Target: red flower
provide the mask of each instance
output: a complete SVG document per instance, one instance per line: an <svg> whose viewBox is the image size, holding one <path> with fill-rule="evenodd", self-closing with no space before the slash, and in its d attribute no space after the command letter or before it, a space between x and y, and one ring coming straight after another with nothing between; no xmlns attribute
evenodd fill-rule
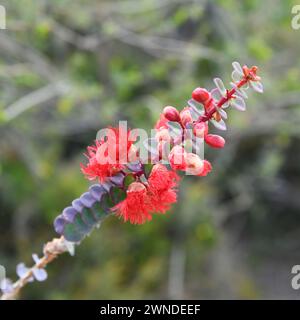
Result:
<svg viewBox="0 0 300 320"><path fill-rule="evenodd" d="M142 224L152 219L150 212L150 206L146 188L142 183L138 182L134 182L128 187L126 199L121 202L111 209L115 211L117 215L121 216L124 220L124 223L128 221L133 224Z"/></svg>
<svg viewBox="0 0 300 320"><path fill-rule="evenodd" d="M159 213L164 213L170 209L171 204L176 203L177 199L177 195L176 190L178 183L180 179L178 175L173 171L169 171L165 166L161 164L156 164L153 168L150 176L148 181L149 183L149 189L150 193L149 197L153 207L153 211Z"/></svg>
<svg viewBox="0 0 300 320"><path fill-rule="evenodd" d="M100 182L104 182L106 178L114 175L124 168L124 164L128 161L128 154L134 147L133 142L130 138L130 131L124 133L124 130L116 128L109 128L106 137L100 140L96 140L95 145L87 147L87 153L85 154L88 159L88 163L85 167L82 163L81 165L81 169L88 179L91 180L98 178Z"/></svg>
<svg viewBox="0 0 300 320"><path fill-rule="evenodd" d="M164 213L170 209L171 204L175 203L177 199L176 190L178 184L179 176L174 172L169 170L164 166L160 164L156 164L153 168L148 181L148 185L146 186L140 182L134 182L128 187L126 199L115 206L112 210L119 216L123 218L125 222L128 221L133 224L141 224L151 220L154 213Z"/></svg>

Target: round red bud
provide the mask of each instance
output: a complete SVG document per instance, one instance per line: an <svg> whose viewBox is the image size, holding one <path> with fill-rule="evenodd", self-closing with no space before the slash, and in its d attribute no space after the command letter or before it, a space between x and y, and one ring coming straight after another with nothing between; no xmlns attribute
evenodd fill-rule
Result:
<svg viewBox="0 0 300 320"><path fill-rule="evenodd" d="M195 89L194 90L192 93L192 98L198 102L203 104L211 98L211 95L209 91L208 91L204 88L199 87Z"/></svg>
<svg viewBox="0 0 300 320"><path fill-rule="evenodd" d="M204 163L198 155L193 153L187 153L185 160L186 160L186 173L189 174L194 175L198 175L202 172L204 167Z"/></svg>
<svg viewBox="0 0 300 320"><path fill-rule="evenodd" d="M212 147L217 148L223 148L225 144L225 139L219 135L209 134L205 136L205 142Z"/></svg>
<svg viewBox="0 0 300 320"><path fill-rule="evenodd" d="M212 166L210 162L206 160L203 160L203 167L202 171L197 175L200 176L207 176L207 174L211 172L212 168Z"/></svg>
<svg viewBox="0 0 300 320"><path fill-rule="evenodd" d="M190 112L188 108L184 108L180 113L181 121L185 126L188 123L192 122L192 120L193 120Z"/></svg>
<svg viewBox="0 0 300 320"><path fill-rule="evenodd" d="M180 120L180 115L177 109L171 106L167 106L163 109L163 113L166 119L173 122L179 122Z"/></svg>

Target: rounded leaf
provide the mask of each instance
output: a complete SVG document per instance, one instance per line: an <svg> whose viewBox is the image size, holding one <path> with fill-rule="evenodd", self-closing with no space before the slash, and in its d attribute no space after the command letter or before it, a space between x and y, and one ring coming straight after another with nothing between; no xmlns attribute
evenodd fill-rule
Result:
<svg viewBox="0 0 300 320"><path fill-rule="evenodd" d="M232 79L234 82L238 82L240 81L242 77L240 73L235 70L234 70L231 75Z"/></svg>
<svg viewBox="0 0 300 320"><path fill-rule="evenodd" d="M214 119L210 120L213 125L218 129L224 131L228 130L227 129L227 128L226 124L223 119L219 120L221 121L212 120Z"/></svg>
<svg viewBox="0 0 300 320"><path fill-rule="evenodd" d="M232 63L233 69L239 74L242 76L243 76L243 70L239 62L235 61L233 62Z"/></svg>
<svg viewBox="0 0 300 320"><path fill-rule="evenodd" d="M243 98L239 96L236 96L236 98L232 99L230 103L231 103L231 106L240 111L245 111L246 109L246 104Z"/></svg>
<svg viewBox="0 0 300 320"><path fill-rule="evenodd" d="M220 78L216 78L215 77L214 82L217 88L222 96L226 96L226 92L227 92L223 82Z"/></svg>
<svg viewBox="0 0 300 320"><path fill-rule="evenodd" d="M45 270L41 268L35 268L31 271L33 271L34 278L38 281L44 281L46 280L48 276L46 270Z"/></svg>
<svg viewBox="0 0 300 320"><path fill-rule="evenodd" d="M258 81L250 81L250 85L254 91L255 91L259 93L263 93L264 90L263 87L262 83Z"/></svg>

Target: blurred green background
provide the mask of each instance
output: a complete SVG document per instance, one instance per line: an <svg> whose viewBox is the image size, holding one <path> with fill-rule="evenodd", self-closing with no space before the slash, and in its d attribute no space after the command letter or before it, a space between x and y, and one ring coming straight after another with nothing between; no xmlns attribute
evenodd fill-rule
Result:
<svg viewBox="0 0 300 320"><path fill-rule="evenodd" d="M82 176L79 165L84 159L85 147L93 141L97 130L120 120L128 120L131 127L152 128L164 105L184 106L195 86L213 87L212 77L220 77L229 84L232 60L259 66L265 88L264 96L249 91L248 110L244 114L232 110L228 121L227 144L223 150L206 150L206 157L213 162L213 172L206 178L185 178L181 186L179 203L166 216L155 216L153 222L136 227L111 217L78 247L74 258L64 254L48 268L49 278L45 283L32 283L22 291L22 298L27 299L212 298L262 299L267 298L300 298L300 292L291 289L291 267L300 263L300 55L300 31L291 28L291 8L298 1L220 0L213 1L165 0L118 1L98 0L9 0L0 2L7 9L7 29L0 32L0 264L6 266L8 276L15 279L15 265L21 261L31 265L31 252L41 253L43 243L56 236L51 223L61 210L88 188L89 183Z"/></svg>

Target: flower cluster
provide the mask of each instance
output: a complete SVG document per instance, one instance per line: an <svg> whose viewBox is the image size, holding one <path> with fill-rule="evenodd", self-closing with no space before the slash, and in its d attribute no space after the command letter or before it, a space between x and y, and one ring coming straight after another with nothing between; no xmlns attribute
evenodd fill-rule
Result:
<svg viewBox="0 0 300 320"><path fill-rule="evenodd" d="M147 181L148 182L132 182L127 189L127 198L111 209L118 215L122 217L125 221L129 221L134 224L141 224L152 219L152 213L164 213L170 209L170 205L176 202L176 190L179 180L179 176L173 171L167 169L163 164L155 164Z"/></svg>
<svg viewBox="0 0 300 320"><path fill-rule="evenodd" d="M226 130L226 126L227 112L224 110L230 106L240 111L246 110L246 105L244 99L248 98L245 91L250 85L256 92L262 92L263 88L260 82L260 78L257 74L257 67L248 68L247 66L241 67L239 63L234 62L232 75L231 90L227 90L224 85L222 80L218 78L213 79L216 87L210 91L204 88L198 87L192 93L192 97L180 113L176 108L169 106L165 107L162 114L155 127L157 131L156 135L159 147L160 157L164 158L165 154L161 151L168 149L164 146L170 144L171 148L168 154L168 160L173 170L180 170L184 171L188 174L199 176L205 176L211 171L212 167L209 161L201 158L198 153L193 151L197 145L197 141L203 141L209 146L215 148L223 148L225 144L225 139L219 135L209 133L209 123L220 130ZM177 134L174 135L174 124L177 124ZM187 151L187 146L190 146L190 152Z"/></svg>
<svg viewBox="0 0 300 320"><path fill-rule="evenodd" d="M147 175L144 169L143 164L133 140L130 140L131 131L122 131L118 129L110 129L115 138L96 140L95 145L88 147L87 156L89 160L87 166L81 165L83 173L91 180L97 178L102 183L121 173L126 177L130 176L132 180L128 185L121 185L126 194L126 198L112 207L111 211L125 220L135 224L141 224L152 219L152 213L165 213L176 200L176 192L179 181L178 171L197 176L206 176L212 169L210 162L202 158L197 147L202 143L214 148L223 148L226 140L221 136L210 132L210 124L220 130L226 130L227 108L230 106L243 112L246 108L245 100L247 97L246 90L249 86L258 92L263 92L263 87L257 74L258 68L254 66L250 68L246 66L241 67L239 63L233 62L231 89L226 89L221 79L215 77L214 82L216 87L211 90L199 87L194 90L186 106L180 112L173 106L166 106L155 126L155 146L154 151L150 148L149 160L152 164L152 171ZM109 150L115 151L114 162L110 155ZM134 163L141 169L137 171ZM127 164L121 161L125 157Z"/></svg>
<svg viewBox="0 0 300 320"><path fill-rule="evenodd" d="M107 177L113 176L120 172L124 168L124 164L128 162L128 160L132 160L136 153L136 152L131 135L130 131L126 132L121 128L108 128L105 138L95 141L95 145L89 146L85 155L88 159L88 164L85 166L81 163L81 169L88 179L91 180L98 178L100 182L104 182Z"/></svg>

